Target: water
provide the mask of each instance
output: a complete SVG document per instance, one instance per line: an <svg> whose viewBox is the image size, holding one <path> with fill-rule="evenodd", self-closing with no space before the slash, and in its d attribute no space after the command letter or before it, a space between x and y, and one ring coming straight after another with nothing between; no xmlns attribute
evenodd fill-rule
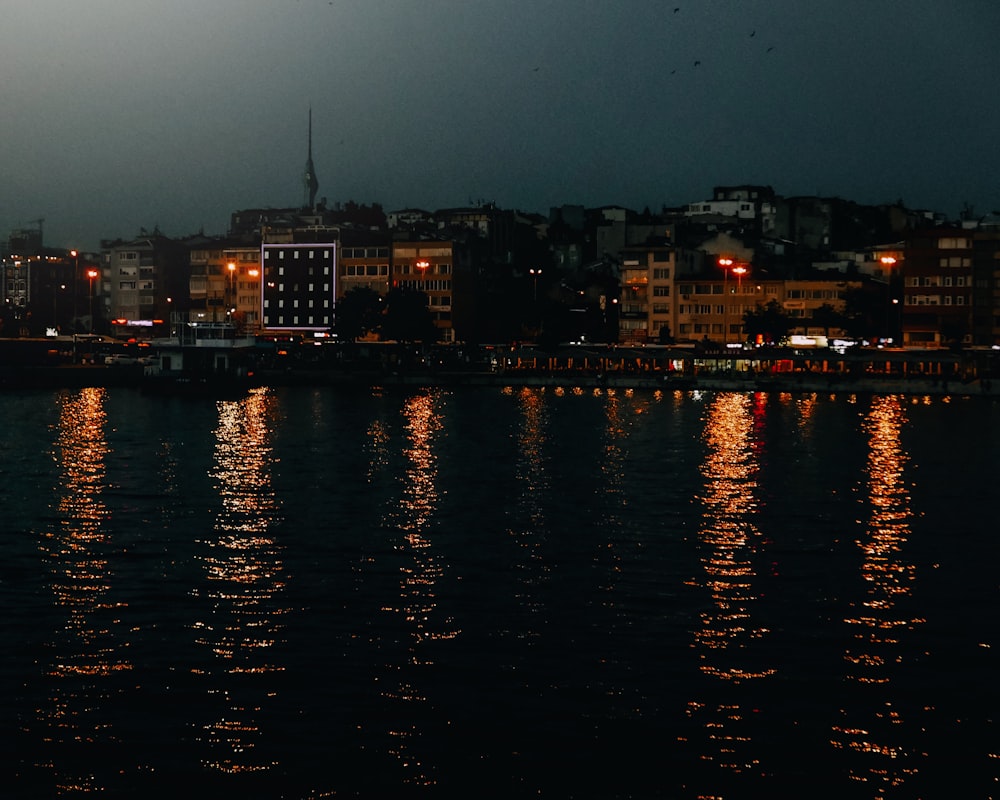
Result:
<svg viewBox="0 0 1000 800"><path fill-rule="evenodd" d="M0 622L4 796L22 798L223 796L273 798L370 797L994 797L1000 777L997 694L998 597L995 483L999 405L978 399L722 393L579 392L553 390L260 390L235 400L148 398L125 388L1 395L0 498L3 507Z"/></svg>

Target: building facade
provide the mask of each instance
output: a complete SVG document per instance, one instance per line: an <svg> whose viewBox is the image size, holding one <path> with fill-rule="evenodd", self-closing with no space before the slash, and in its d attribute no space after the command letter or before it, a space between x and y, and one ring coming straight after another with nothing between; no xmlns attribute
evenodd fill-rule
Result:
<svg viewBox="0 0 1000 800"><path fill-rule="evenodd" d="M667 243L628 248L622 251L621 283L618 312L619 316L619 340L623 343L649 343L665 340L674 335L674 284L676 277L675 248Z"/></svg>
<svg viewBox="0 0 1000 800"><path fill-rule="evenodd" d="M148 338L165 332L175 301L186 302L189 289L189 271L188 248L184 243L155 233L130 241L102 241L101 288L99 295L106 301L105 308L114 334L121 337Z"/></svg>
<svg viewBox="0 0 1000 800"><path fill-rule="evenodd" d="M974 281L973 283L974 233L958 228L935 228L915 232L906 241L903 280L902 334L904 346L913 348L940 347L952 344L972 344Z"/></svg>
<svg viewBox="0 0 1000 800"><path fill-rule="evenodd" d="M427 240L423 241L399 241L392 244L392 288L409 288L424 292L428 298L428 306L442 342L452 342L456 339L452 321L452 311L454 260L454 242L448 241Z"/></svg>
<svg viewBox="0 0 1000 800"><path fill-rule="evenodd" d="M261 290L260 325L262 329L310 333L328 333L335 323L335 303L337 295L337 241L317 242L262 243L260 256L261 270Z"/></svg>
<svg viewBox="0 0 1000 800"><path fill-rule="evenodd" d="M257 246L219 240L191 247L190 254L189 304L187 318L189 322L228 322L247 332L256 332L261 326L260 260L261 252Z"/></svg>

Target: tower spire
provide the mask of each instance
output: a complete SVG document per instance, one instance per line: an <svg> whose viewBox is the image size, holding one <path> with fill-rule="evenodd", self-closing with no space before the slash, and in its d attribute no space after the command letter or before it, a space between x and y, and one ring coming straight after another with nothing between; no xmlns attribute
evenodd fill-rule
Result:
<svg viewBox="0 0 1000 800"><path fill-rule="evenodd" d="M315 209L315 199L318 187L318 181L316 177L312 157L312 111L310 105L309 110L308 135L308 145L307 158L303 180L308 209Z"/></svg>

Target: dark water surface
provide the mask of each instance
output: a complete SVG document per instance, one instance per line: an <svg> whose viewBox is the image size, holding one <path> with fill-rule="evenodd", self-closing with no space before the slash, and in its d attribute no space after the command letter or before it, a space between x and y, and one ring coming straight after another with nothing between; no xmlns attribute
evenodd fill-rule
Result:
<svg viewBox="0 0 1000 800"><path fill-rule="evenodd" d="M261 390L231 401L143 397L126 388L0 395L0 499L2 506L0 673L4 797L548 797L553 798L992 797L1000 788L997 454L1000 406L982 399L487 389L416 391Z"/></svg>

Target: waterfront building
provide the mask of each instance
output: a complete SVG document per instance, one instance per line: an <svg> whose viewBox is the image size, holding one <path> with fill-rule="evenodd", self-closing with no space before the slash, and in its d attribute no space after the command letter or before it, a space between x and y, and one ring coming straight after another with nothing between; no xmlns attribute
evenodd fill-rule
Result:
<svg viewBox="0 0 1000 800"><path fill-rule="evenodd" d="M846 309L846 299L849 291L862 289L861 280L844 280L842 275L826 279L784 280L782 306L791 321L789 334L805 337L821 343L820 337L831 338L844 338L846 334L841 323L841 317ZM753 311L745 306L737 310L741 319L744 311Z"/></svg>
<svg viewBox="0 0 1000 800"><path fill-rule="evenodd" d="M262 274L260 323L263 330L327 334L335 324L334 311L337 294L337 256L338 242L332 238L322 241L309 240L313 237L292 234L293 241L278 243L266 241L261 245Z"/></svg>
<svg viewBox="0 0 1000 800"><path fill-rule="evenodd" d="M456 339L452 319L452 301L455 245L453 241L426 240L422 241L397 241L392 244L392 288L409 288L423 292L427 295L429 309L442 342L452 342Z"/></svg>
<svg viewBox="0 0 1000 800"><path fill-rule="evenodd" d="M681 340L698 341L707 339L721 345L742 343L745 339L743 316L745 312L773 301L784 303L784 281L780 279L760 279L751 274L730 276L732 264L726 266L721 277L685 277L676 283L677 303L676 325L677 329L676 337Z"/></svg>
<svg viewBox="0 0 1000 800"><path fill-rule="evenodd" d="M651 343L665 340L674 334L674 283L676 276L675 247L664 238L657 243L651 243L642 247L629 247L622 250L621 283L618 314L619 324L619 342L624 343Z"/></svg>
<svg viewBox="0 0 1000 800"><path fill-rule="evenodd" d="M98 297L105 300L104 307L115 335L124 338L146 338L164 333L171 313L178 303L181 307L186 306L189 289L188 247L183 241L171 239L155 231L130 240L101 241L101 274L94 287Z"/></svg>
<svg viewBox="0 0 1000 800"><path fill-rule="evenodd" d="M240 330L252 333L260 329L261 294L260 265L261 252L259 246L232 240L213 240L192 246L189 258L190 262L189 305L186 315L188 322L205 323L230 323Z"/></svg>
<svg viewBox="0 0 1000 800"><path fill-rule="evenodd" d="M906 239L902 326L904 347L936 347L973 344L973 232L958 228L941 227L915 231Z"/></svg>
<svg viewBox="0 0 1000 800"><path fill-rule="evenodd" d="M384 298L390 287L391 242L388 236L377 232L358 231L347 229L342 231L342 239L338 262L338 287L337 300L341 299L346 293L356 288L365 288L376 292Z"/></svg>

